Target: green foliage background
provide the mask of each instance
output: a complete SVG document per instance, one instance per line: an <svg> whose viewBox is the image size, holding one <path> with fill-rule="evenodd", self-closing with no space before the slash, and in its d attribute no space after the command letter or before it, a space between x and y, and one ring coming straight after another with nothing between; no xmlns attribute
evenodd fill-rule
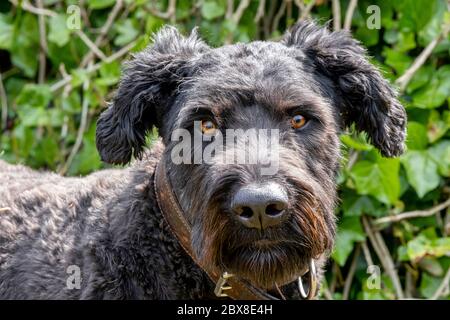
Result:
<svg viewBox="0 0 450 320"><path fill-rule="evenodd" d="M279 39L285 29L294 23L303 11L298 8L312 6L311 17L324 23L333 17L331 0L289 1L265 0L263 16L255 23L260 1L250 0L241 17L229 13L228 0L175 1L175 14L167 13L168 1L125 1L98 47L108 59L104 60L94 56L90 63L81 64L91 50L82 39L83 35L95 42L117 2L110 0L88 0L82 1L40 0L31 2L2 1L0 5L0 58L2 110L0 157L12 163L22 163L37 168L55 170L68 175L85 175L104 166L100 161L94 143L95 119L104 108L119 80L121 62L127 55L116 58L114 54L127 45L131 52L139 51L149 43L151 34L166 23L176 24L185 34L197 25L202 36L213 46L236 41L246 42L257 39ZM432 298L441 286L441 298L450 299L449 290L442 286L449 281L450 251L449 183L450 167L450 57L450 39L446 34L402 93L401 99L408 111L408 151L402 157L395 159L382 158L372 146L366 143L364 137L349 133L342 136L344 159L339 181L341 204L337 212L340 227L336 245L321 293L323 299L392 299L400 297ZM396 1L358 0L350 30L368 49L374 61L392 82L404 73L428 44L439 36L450 22L446 0L400 0ZM68 8L72 3L81 9L81 33L67 28ZM370 16L366 11L369 5L378 5L381 10L381 29L370 30L365 23ZM370 289L370 283L377 283L366 269L371 262L380 266L382 276L380 289ZM414 210L424 210L424 217L414 217L394 222L378 220ZM41 5L47 10L41 18L46 30L40 30L37 7ZM350 1L341 0L340 5L342 22ZM232 13L236 13L240 2L235 0ZM402 291L394 287L398 278ZM443 203L437 210L425 211Z"/></svg>

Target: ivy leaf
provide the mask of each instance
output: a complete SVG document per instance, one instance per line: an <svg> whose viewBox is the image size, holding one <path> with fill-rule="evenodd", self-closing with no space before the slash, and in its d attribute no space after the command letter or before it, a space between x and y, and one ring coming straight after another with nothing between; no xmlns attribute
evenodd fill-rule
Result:
<svg viewBox="0 0 450 320"><path fill-rule="evenodd" d="M19 32L17 32L17 37L13 38L13 41L11 49L11 59L14 65L21 69L27 77L32 78L35 76L37 70L38 62L36 54L39 50L39 30L36 16L29 14L24 14L23 18L21 19Z"/></svg>
<svg viewBox="0 0 450 320"><path fill-rule="evenodd" d="M427 127L427 135L430 143L433 143L442 137L447 131L450 127L450 112L446 111L442 116L438 111L432 110L429 117Z"/></svg>
<svg viewBox="0 0 450 320"><path fill-rule="evenodd" d="M444 176L449 177L450 175L450 140L444 140L431 147L429 150L429 155L435 162L438 165L439 173Z"/></svg>
<svg viewBox="0 0 450 320"><path fill-rule="evenodd" d="M439 287L442 281L441 279L437 278L431 276L426 273L423 273L420 285L420 291L423 297L427 298L431 298Z"/></svg>
<svg viewBox="0 0 450 320"><path fill-rule="evenodd" d="M116 25L116 29L119 35L115 38L114 43L115 45L122 46L126 44L131 42L133 40L138 36L139 32L135 27L131 19L128 19L123 22Z"/></svg>
<svg viewBox="0 0 450 320"><path fill-rule="evenodd" d="M94 9L105 9L103 8L111 7L115 2L115 0L88 0L88 2L89 8Z"/></svg>
<svg viewBox="0 0 450 320"><path fill-rule="evenodd" d="M428 85L422 88L416 92L413 96L413 102L415 107L422 108L435 108L441 106L445 102L447 98L450 94L450 81L447 80L450 79L450 65L447 65L440 68L433 76L431 80Z"/></svg>
<svg viewBox="0 0 450 320"><path fill-rule="evenodd" d="M360 221L358 217L344 217L339 225L339 229L336 240L336 245L332 255L333 259L342 267L344 265L348 257L352 251L355 242L360 242L365 240L365 234L362 228Z"/></svg>
<svg viewBox="0 0 450 320"><path fill-rule="evenodd" d="M342 208L344 217L361 216L362 214L366 214L377 217L384 216L385 210L381 207L379 202L375 200L368 196L361 196L354 194L343 194Z"/></svg>
<svg viewBox="0 0 450 320"><path fill-rule="evenodd" d="M427 134L427 130L424 125L420 124L420 123L412 121L408 123L407 128L408 128L407 132L408 132L406 144L407 144L408 150L422 150L426 149L428 142Z"/></svg>
<svg viewBox="0 0 450 320"><path fill-rule="evenodd" d="M69 42L70 30L67 28L66 23L66 17L60 14L55 16L51 17L49 30L48 40L54 43L58 46L61 47L68 43Z"/></svg>
<svg viewBox="0 0 450 320"><path fill-rule="evenodd" d="M225 8L222 3L223 2L211 1L207 1L203 3L201 10L202 15L205 19L210 20L223 16L225 12Z"/></svg>
<svg viewBox="0 0 450 320"><path fill-rule="evenodd" d="M16 99L16 103L19 107L22 106L28 106L34 108L45 108L48 104L52 98L52 94L49 86L47 85L26 84Z"/></svg>
<svg viewBox="0 0 450 320"><path fill-rule="evenodd" d="M0 49L4 49L8 50L10 49L12 45L13 35L13 26L10 21L9 17L1 13L0 14Z"/></svg>
<svg viewBox="0 0 450 320"><path fill-rule="evenodd" d="M421 198L430 191L434 189L439 185L440 179L438 172L438 168L436 162L432 159L427 151L421 151L411 150L401 157L401 161L406 171L407 176L408 180L411 185L415 190L420 198Z"/></svg>
<svg viewBox="0 0 450 320"><path fill-rule="evenodd" d="M450 237L433 239L429 239L422 233L407 243L407 253L411 261L416 262L426 256L433 256L438 258L444 256L450 252Z"/></svg>
<svg viewBox="0 0 450 320"><path fill-rule="evenodd" d="M362 195L372 195L381 202L388 204L394 203L398 198L400 194L399 167L399 163L398 159L380 158L375 162L363 160L355 164L350 174L354 181L358 193Z"/></svg>

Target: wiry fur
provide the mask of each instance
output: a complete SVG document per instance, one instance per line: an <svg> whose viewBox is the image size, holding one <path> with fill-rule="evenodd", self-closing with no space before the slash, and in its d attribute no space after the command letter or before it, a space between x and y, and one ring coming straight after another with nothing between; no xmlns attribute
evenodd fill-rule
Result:
<svg viewBox="0 0 450 320"><path fill-rule="evenodd" d="M156 203L153 187L153 173L157 161L165 161L174 191L193 228L192 245L201 263L232 272L265 289L290 282L304 272L310 258L316 259L320 276L325 261L332 248L335 235L334 207L336 201L335 180L340 158L338 135L342 129L354 123L357 130L364 131L385 156L399 155L403 150L406 115L389 84L368 61L363 48L345 32L331 32L310 22L303 22L288 32L282 42L257 42L210 48L194 33L184 38L172 27L163 28L156 36L153 44L126 63L115 99L98 120L97 147L103 160L112 163L128 163L133 155L139 159L128 168L101 171L84 178L63 178L54 174L38 173L23 167L1 163L0 210L0 298L128 299L133 298L168 299L213 297L213 283L182 249L166 224ZM193 121L207 118L214 120L220 129L268 128L280 130L279 169L275 176L260 175L261 161L251 165L225 165L219 162L190 165L174 165L169 158L175 143L170 138L174 129L181 128L194 132ZM277 183L283 187L289 199L285 222L262 232L239 224L230 208L231 198L241 186L266 181ZM83 279L80 291L66 288L67 268L70 264L80 266ZM155 125L162 138L149 154L144 152L145 137ZM300 112L310 120L302 130L296 131L290 127L289 120L294 112ZM291 298L299 297L294 284L283 287L285 295Z"/></svg>

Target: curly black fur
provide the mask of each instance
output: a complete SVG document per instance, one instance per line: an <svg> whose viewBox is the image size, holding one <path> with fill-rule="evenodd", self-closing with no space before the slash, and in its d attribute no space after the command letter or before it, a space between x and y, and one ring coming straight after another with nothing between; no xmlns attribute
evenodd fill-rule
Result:
<svg viewBox="0 0 450 320"><path fill-rule="evenodd" d="M364 132L384 156L396 156L404 150L406 115L393 90L377 69L368 62L364 49L345 32L332 32L311 22L305 22L295 26L281 42L256 42L211 48L199 39L195 31L188 37L183 37L173 27L165 27L156 35L153 44L126 63L116 97L99 118L97 129L97 147L104 162L127 164L133 155L137 160L128 168L101 171L84 178L66 178L0 162L0 297L12 299L181 299L212 298L214 285L180 246L163 218L156 202L153 186L154 167L158 161L165 161L174 191L193 228L192 244L198 259L207 265L232 272L263 288L290 282L304 272L309 258L316 259L320 275L335 238L334 208L336 201L335 179L340 159L338 136L342 129L354 123L357 130ZM176 142L170 140L173 129L184 128L194 133L193 121L211 118L225 135L225 129L275 128L280 130L280 167L274 176L261 176L260 165L224 165L220 163L176 165L169 160ZM282 185L290 201L285 222L262 232L239 225L230 209L230 200L239 188L251 183L263 183L269 181ZM81 267L81 289L69 289L66 285L70 265ZM302 131L293 131L288 120L296 112L300 112L310 120ZM156 126L162 138L149 152L144 152L146 134ZM293 284L282 289L289 298L298 297Z"/></svg>

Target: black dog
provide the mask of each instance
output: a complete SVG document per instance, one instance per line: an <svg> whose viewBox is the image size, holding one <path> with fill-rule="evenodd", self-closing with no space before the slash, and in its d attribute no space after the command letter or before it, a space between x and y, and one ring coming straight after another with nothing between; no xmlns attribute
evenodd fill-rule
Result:
<svg viewBox="0 0 450 320"><path fill-rule="evenodd" d="M152 45L127 63L114 101L98 120L97 146L104 162L127 164L133 156L139 159L126 169L101 171L83 179L65 178L52 174L37 173L23 167L0 163L0 298L125 299L184 299L213 297L216 279L211 273L221 276L215 294L227 294L223 284L231 273L241 287L257 289L256 297L269 293L298 298L297 279L308 271L311 286L311 275L320 279L324 262L332 248L335 235L334 207L336 202L335 179L340 160L338 136L342 129L353 124L358 131L365 131L373 144L387 157L399 155L404 149L406 114L388 83L368 61L363 48L345 32L331 32L310 22L296 25L280 42L256 42L211 48L201 41L194 32L185 39L174 28L166 27L157 34ZM214 158L211 162L193 163L194 153L207 149L209 142L191 146L191 155L181 154L188 161L178 164L172 160L179 143L172 138L177 129L218 140L218 134L226 138L229 129L276 129L279 134L277 171L269 175L261 173L268 154L259 155L256 144L249 143L247 153L257 155L254 163L225 163ZM156 126L162 139L148 152L144 152L147 134ZM156 164L163 179L174 190L153 188ZM184 216L170 223L174 213L161 211L164 205ZM226 147L238 153L244 152L238 147ZM189 239L183 241L183 232L188 232Z"/></svg>

